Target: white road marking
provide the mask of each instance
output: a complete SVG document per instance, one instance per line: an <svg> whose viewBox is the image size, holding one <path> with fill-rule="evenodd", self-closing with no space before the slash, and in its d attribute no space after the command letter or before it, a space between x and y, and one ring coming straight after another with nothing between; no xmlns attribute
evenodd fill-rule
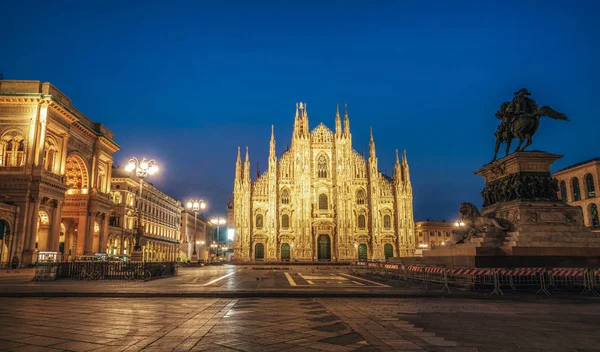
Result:
<svg viewBox="0 0 600 352"><path fill-rule="evenodd" d="M356 281L350 281L355 284L364 286L364 284Z"/></svg>
<svg viewBox="0 0 600 352"><path fill-rule="evenodd" d="M355 279L371 283L379 286L386 287L391 287L387 285L386 285L376 282L361 278L357 277L347 274L341 274L341 275Z"/></svg>
<svg viewBox="0 0 600 352"><path fill-rule="evenodd" d="M297 285L290 275L288 275L290 274L286 272L284 273L291 287L292 286L297 286Z"/></svg>
<svg viewBox="0 0 600 352"><path fill-rule="evenodd" d="M202 285L203 286L207 286L214 283L219 281L236 273L238 271L234 271L234 272L228 274L220 277L211 281L208 282Z"/></svg>
<svg viewBox="0 0 600 352"><path fill-rule="evenodd" d="M306 280L310 285L314 285L315 284L311 281L310 280Z"/></svg>

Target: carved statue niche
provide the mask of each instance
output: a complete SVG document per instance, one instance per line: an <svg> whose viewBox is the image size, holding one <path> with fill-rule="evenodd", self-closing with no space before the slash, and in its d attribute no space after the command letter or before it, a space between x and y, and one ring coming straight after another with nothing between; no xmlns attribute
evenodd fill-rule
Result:
<svg viewBox="0 0 600 352"><path fill-rule="evenodd" d="M482 216L476 206L471 203L465 202L460 205L459 210L460 217L463 224L460 228L452 231L452 243L457 244L463 243L475 237L481 237L486 234L505 234L513 226L508 220L487 216Z"/></svg>

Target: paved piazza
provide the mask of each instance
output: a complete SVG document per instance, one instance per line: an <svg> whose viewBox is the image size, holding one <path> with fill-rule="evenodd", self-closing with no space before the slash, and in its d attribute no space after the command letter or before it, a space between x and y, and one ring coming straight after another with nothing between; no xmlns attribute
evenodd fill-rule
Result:
<svg viewBox="0 0 600 352"><path fill-rule="evenodd" d="M423 350L434 351L590 351L599 349L598 328L600 324L600 312L597 304L584 301L575 303L549 301L534 303L518 303L507 301L484 301L465 299L408 299L264 298L242 299L196 298L0 298L0 349L7 351L212 351L325 351Z"/></svg>

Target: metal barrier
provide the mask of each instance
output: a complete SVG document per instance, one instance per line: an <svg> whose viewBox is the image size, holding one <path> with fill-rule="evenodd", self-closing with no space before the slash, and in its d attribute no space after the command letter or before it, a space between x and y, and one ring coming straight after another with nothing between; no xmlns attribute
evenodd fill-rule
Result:
<svg viewBox="0 0 600 352"><path fill-rule="evenodd" d="M177 275L179 265L175 262L138 262L134 263L110 262L55 262L53 263L37 263L33 281L40 281L63 279L98 280L108 280L145 281L162 277Z"/></svg>
<svg viewBox="0 0 600 352"><path fill-rule="evenodd" d="M583 268L479 268L475 269L459 268L450 268L434 266L416 265L405 265L397 263L369 262L353 262L350 269L354 274L361 274L383 280L396 280L402 284L419 283L426 288L431 284L441 286L441 290L450 293L450 287L460 287L471 290L480 289L491 289L490 295L504 295L503 289L535 291L537 295L541 293L551 296L551 290L570 290L581 289L580 294L599 296L600 282L600 268L591 269Z"/></svg>

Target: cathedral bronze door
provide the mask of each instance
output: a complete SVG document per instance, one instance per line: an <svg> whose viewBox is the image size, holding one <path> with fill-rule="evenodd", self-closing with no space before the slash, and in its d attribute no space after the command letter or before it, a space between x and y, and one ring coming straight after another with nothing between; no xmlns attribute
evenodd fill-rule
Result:
<svg viewBox="0 0 600 352"><path fill-rule="evenodd" d="M393 248L391 244L385 244L384 247L384 255L386 260L386 262L388 258L393 257Z"/></svg>
<svg viewBox="0 0 600 352"><path fill-rule="evenodd" d="M366 244L360 244L358 247L358 260L361 261L367 261L367 248Z"/></svg>
<svg viewBox="0 0 600 352"><path fill-rule="evenodd" d="M283 243L281 247L281 260L285 261L289 261L290 259L290 245L286 243Z"/></svg>
<svg viewBox="0 0 600 352"><path fill-rule="evenodd" d="M318 260L331 260L331 241L329 236L327 235L319 235L318 240Z"/></svg>
<svg viewBox="0 0 600 352"><path fill-rule="evenodd" d="M255 247L255 259L258 260L263 260L264 258L264 246L262 243L258 243Z"/></svg>

